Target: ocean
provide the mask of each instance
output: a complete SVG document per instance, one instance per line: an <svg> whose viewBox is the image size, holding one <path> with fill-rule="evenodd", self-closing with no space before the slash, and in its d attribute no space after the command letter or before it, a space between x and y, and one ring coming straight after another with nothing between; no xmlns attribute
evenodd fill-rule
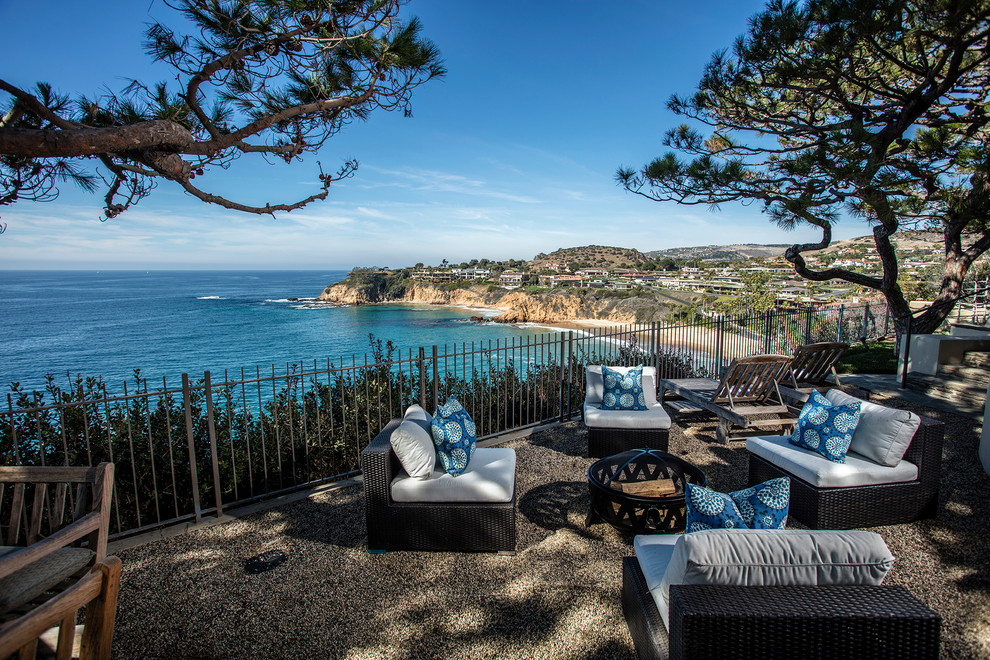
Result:
<svg viewBox="0 0 990 660"><path fill-rule="evenodd" d="M355 354L359 363L370 349L369 333L404 350L424 346L495 341L547 333L549 329L498 324L479 324L468 320L480 311L444 306L398 305L335 307L313 301L327 285L345 279L346 270L305 271L0 271L0 385L18 382L27 390L43 388L46 374L52 374L63 389L74 375L102 376L113 391L138 368L151 384L167 378L170 385L177 383L183 372L198 380L206 369L221 376L226 368L232 376L247 373L285 372L286 363L338 361L342 357L347 365Z"/></svg>

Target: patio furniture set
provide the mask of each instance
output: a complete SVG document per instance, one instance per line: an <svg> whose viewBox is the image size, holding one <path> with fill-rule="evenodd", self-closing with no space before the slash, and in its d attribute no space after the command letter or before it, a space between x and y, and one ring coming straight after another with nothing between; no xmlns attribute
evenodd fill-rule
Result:
<svg viewBox="0 0 990 660"><path fill-rule="evenodd" d="M878 658L938 657L941 618L902 587L880 586L894 560L882 538L873 532L852 529L935 517L944 429L942 423L854 398L836 389L817 393L846 345L826 344L801 348L794 356L761 356L735 359L719 379L658 379L654 368L588 366L584 418L589 433L588 456L597 459L588 470L590 500L588 525L602 520L634 536L634 555L623 559L622 609L640 658L851 656ZM424 423L422 408L411 406L403 420L392 420L362 453L370 552L398 549L515 552L515 461L512 449L478 448L464 473L452 477L436 462L421 479L405 474L399 453L410 451L394 440L398 429ZM685 527L688 490L707 485L703 471L668 452L670 425L665 403L676 413L709 411L719 418L718 441L725 442L733 425L748 433L749 488L730 497L753 497L767 480L788 477L790 515L809 529L713 529L674 534ZM752 431L774 425L792 427L812 399L859 410L859 422L843 463L788 442L789 436L752 435ZM612 385L635 375L636 382L627 404L617 406Z"/></svg>
<svg viewBox="0 0 990 660"><path fill-rule="evenodd" d="M874 658L938 657L941 618L903 588L880 585L894 560L880 535L855 528L902 523L936 516L944 426L939 422L856 399L838 390L817 393L845 345L825 344L801 348L794 357L762 356L735 359L718 379L658 379L654 368L588 366L584 416L589 438L589 525L601 520L634 537L634 555L622 560L622 608L639 658L737 657L770 658L860 656ZM105 463L91 468L0 467L0 506L6 519L0 551L0 656L109 658L120 577L120 560L106 554L114 465ZM416 404L386 425L361 453L369 553L410 550L516 553L516 456L511 448L475 446L473 421L452 398L432 416ZM749 489L726 495L706 490L707 478L699 468L668 452L671 420L663 404L677 413L713 412L719 420L718 441L726 442L734 425L749 433L773 425L790 426L822 407L858 411L844 463L790 443L787 435L748 437ZM743 516L734 529L709 529L687 521L714 502L735 502ZM756 510L769 503L807 526L808 530L786 530ZM76 626L80 608L85 608L84 624Z"/></svg>

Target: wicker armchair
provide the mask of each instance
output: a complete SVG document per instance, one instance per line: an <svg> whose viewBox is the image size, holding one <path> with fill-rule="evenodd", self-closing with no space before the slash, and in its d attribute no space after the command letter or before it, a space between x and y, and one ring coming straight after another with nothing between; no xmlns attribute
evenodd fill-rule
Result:
<svg viewBox="0 0 990 660"><path fill-rule="evenodd" d="M790 476L790 505L789 514L811 529L847 529L905 523L936 516L938 502L944 432L944 423L923 417L903 459L918 466L918 477L914 481L882 484L831 488L819 488L785 471L753 453L749 453L749 484L753 485L782 476Z"/></svg>
<svg viewBox="0 0 990 660"><path fill-rule="evenodd" d="M741 659L858 657L876 659L938 658L941 618L902 587L888 586L742 586L674 585L670 587L670 631L666 629L636 557L624 557L623 562L622 609L640 660L695 658L737 658Z"/></svg>
<svg viewBox="0 0 990 660"><path fill-rule="evenodd" d="M391 483L402 468L390 444L390 435L402 420L394 419L381 431L361 453L366 505L366 515L369 552L396 550L470 551L514 554L516 543L516 496L514 490L510 502L395 502L391 495Z"/></svg>
<svg viewBox="0 0 990 660"><path fill-rule="evenodd" d="M601 458L633 449L643 448L668 451L671 420L656 397L656 369L652 367L643 367L642 381L648 411L601 411L603 384L601 365L588 365L586 369L586 396L584 406L584 420L588 430L588 457ZM613 367L621 371L628 367Z"/></svg>
<svg viewBox="0 0 990 660"><path fill-rule="evenodd" d="M95 467L0 467L0 503L3 512L2 529L4 546L0 546L0 659L16 653L23 659L52 654L60 658L109 658L113 632L121 568L120 559L106 555L113 479L113 464L102 463ZM77 612L85 606L85 617L80 635L76 625Z"/></svg>

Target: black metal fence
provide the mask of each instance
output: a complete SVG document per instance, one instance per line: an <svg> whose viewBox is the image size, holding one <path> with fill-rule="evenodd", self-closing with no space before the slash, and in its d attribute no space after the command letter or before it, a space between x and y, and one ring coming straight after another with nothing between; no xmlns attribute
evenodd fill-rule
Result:
<svg viewBox="0 0 990 660"><path fill-rule="evenodd" d="M450 395L462 402L484 438L579 415L584 395L584 366L594 363L655 365L661 378L715 374L734 357L764 353L790 354L799 345L819 341L853 341L885 334L891 329L885 305L835 306L733 319L717 318L693 324L648 324L546 334L515 340L402 350L372 337L370 356L325 361L223 375L205 373L196 382L183 373L181 384L152 384L138 374L114 394L100 378L78 378L64 390L50 382L46 392L13 392L7 396L7 410L0 411L0 459L9 464L52 465L93 465L103 460L116 463L111 533L114 537L221 513L225 508L357 474L361 448L391 419L415 402L432 411Z"/></svg>

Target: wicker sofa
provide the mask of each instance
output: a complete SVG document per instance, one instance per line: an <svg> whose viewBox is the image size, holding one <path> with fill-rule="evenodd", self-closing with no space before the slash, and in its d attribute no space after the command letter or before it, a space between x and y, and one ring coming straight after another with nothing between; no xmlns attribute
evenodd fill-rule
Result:
<svg viewBox="0 0 990 660"><path fill-rule="evenodd" d="M853 444L847 457L847 465L837 466L812 452L787 445L785 437L751 438L746 442L749 453L749 484L753 485L781 476L791 477L790 515L811 529L847 529L903 523L935 517L937 511L944 432L944 424L933 419L915 416L919 423L901 460L894 466L882 466L855 452L857 436L861 431L868 411L864 405L860 424L853 436ZM845 470L857 465L871 472L870 478L851 481L873 481L856 485L837 486L822 476L835 469ZM800 471L779 458L791 455L802 462ZM869 404L873 412L914 414ZM830 389L828 396L840 401L854 400L849 396ZM905 481L901 471L916 468Z"/></svg>
<svg viewBox="0 0 990 660"><path fill-rule="evenodd" d="M603 381L601 365L588 365L586 369L586 396L584 406L584 420L588 430L588 457L601 458L632 449L644 448L667 451L671 420L656 397L657 387L656 368L643 366L642 384L647 406L647 411L607 411L601 409L603 394ZM620 372L628 371L628 367L611 367Z"/></svg>
<svg viewBox="0 0 990 660"><path fill-rule="evenodd" d="M390 437L402 420L396 419L390 421L361 453L366 505L366 516L369 552L376 553L392 550L464 551L514 553L516 545L516 508L514 451L503 448L477 448L466 473L456 478L435 472L438 487L454 479L472 478L472 466L511 459L511 494L508 498L496 496L496 501L452 501L435 497L430 501L402 501L393 496L393 484L398 480L416 486L405 472L390 442ZM504 485L498 492L505 492Z"/></svg>
<svg viewBox="0 0 990 660"><path fill-rule="evenodd" d="M728 563L706 573L704 565L693 565L689 551L683 579L664 585L670 565L676 564L674 543L713 532L698 532L680 536L658 535L659 545L638 543L643 537L636 537L636 556L623 558L622 610L640 660L695 658L825 658L848 657L903 659L939 657L941 618L902 587L879 586L883 574L867 563L865 585L834 579L836 570L828 560L848 561L836 544L814 556L805 549L796 553L802 560L825 559L826 565L789 584L783 576L778 558L761 578L758 568L745 567L744 579L733 581ZM777 530L716 530L715 534L753 533L780 534ZM849 534L877 536L867 532L804 532L821 535ZM738 563L739 546L725 553ZM720 547L726 546L724 536L716 541Z"/></svg>

